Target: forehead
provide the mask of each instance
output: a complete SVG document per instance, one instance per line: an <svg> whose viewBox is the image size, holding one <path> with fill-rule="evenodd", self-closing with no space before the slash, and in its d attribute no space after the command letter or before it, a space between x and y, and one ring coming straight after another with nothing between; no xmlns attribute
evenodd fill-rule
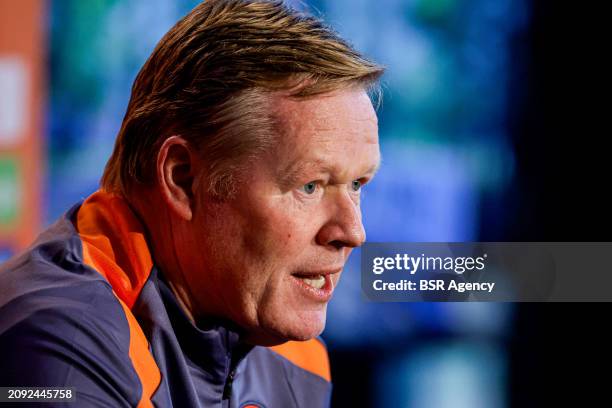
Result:
<svg viewBox="0 0 612 408"><path fill-rule="evenodd" d="M350 170L365 166L370 167L377 165L379 158L377 118L368 95L361 89L349 89L306 99L296 99L284 97L277 98L274 103L276 119L280 136L277 144L273 150L273 157L278 171L282 172L298 165L317 167L332 167L338 170Z"/></svg>

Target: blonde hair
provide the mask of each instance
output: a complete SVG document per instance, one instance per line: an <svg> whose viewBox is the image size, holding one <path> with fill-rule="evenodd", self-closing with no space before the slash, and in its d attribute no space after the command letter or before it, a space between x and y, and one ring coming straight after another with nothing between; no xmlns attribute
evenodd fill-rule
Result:
<svg viewBox="0 0 612 408"><path fill-rule="evenodd" d="M149 184L153 181L154 167L158 150L165 139L173 135L181 135L203 155L208 167L206 173L209 193L222 197L232 193L237 172L248 157L254 157L271 143L275 135L273 113L270 108L270 92L287 90L292 97L303 98L354 86L361 86L367 90L373 90L384 68L367 60L318 19L290 8L281 1L251 0L208 0L198 5L163 37L136 77L128 107L111 156L106 166L101 182L103 189L127 196L133 183Z"/></svg>

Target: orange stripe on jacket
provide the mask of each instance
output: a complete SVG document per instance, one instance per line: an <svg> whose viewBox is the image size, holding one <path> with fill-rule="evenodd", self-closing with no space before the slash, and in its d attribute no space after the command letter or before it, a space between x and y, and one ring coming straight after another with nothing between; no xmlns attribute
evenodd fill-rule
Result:
<svg viewBox="0 0 612 408"><path fill-rule="evenodd" d="M142 393L141 398L137 406L138 408L153 407L151 400L154 393L158 387L161 381L161 374L157 365L148 348L148 342L137 321L125 304L120 301L126 315L130 329L130 337L129 356L132 361L135 370L142 384Z"/></svg>
<svg viewBox="0 0 612 408"><path fill-rule="evenodd" d="M144 408L153 407L151 398L161 381L161 373L148 347L148 342L131 309L150 273L153 265L140 224L127 205L121 198L105 193L97 192L84 202L77 215L76 228L82 240L83 252L83 262L98 272L108 280L125 313L130 332L129 357L142 385L142 394L138 406Z"/></svg>
<svg viewBox="0 0 612 408"><path fill-rule="evenodd" d="M312 339L304 342L294 341L290 341L280 345L269 348L287 359L296 365L308 371L321 377L327 381L331 381L330 365L326 348L318 339Z"/></svg>
<svg viewBox="0 0 612 408"><path fill-rule="evenodd" d="M129 308L133 306L150 274L153 264L142 226L127 204L124 199L112 194L99 191L89 197L79 209L75 226L83 242L89 245L92 264L109 282L120 299L124 301Z"/></svg>

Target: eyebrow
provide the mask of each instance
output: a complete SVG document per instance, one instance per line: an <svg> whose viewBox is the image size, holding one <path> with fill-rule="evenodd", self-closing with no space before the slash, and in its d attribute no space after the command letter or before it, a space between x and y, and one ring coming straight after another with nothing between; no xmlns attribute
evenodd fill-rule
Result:
<svg viewBox="0 0 612 408"><path fill-rule="evenodd" d="M293 164L281 172L280 182L283 187L287 187L292 186L296 183L303 173L313 168L317 168L317 172L331 174L334 169L334 165L330 166L321 160L316 160L312 161L306 161ZM374 165L371 166L361 174L368 175L372 178L380 168L381 161L379 159Z"/></svg>
<svg viewBox="0 0 612 408"><path fill-rule="evenodd" d="M330 173L333 169L329 166L324 163L320 160L313 161L302 161L294 163L287 168L281 171L280 181L282 186L285 187L293 186L298 180L301 175L305 172L313 168L317 168L318 171Z"/></svg>

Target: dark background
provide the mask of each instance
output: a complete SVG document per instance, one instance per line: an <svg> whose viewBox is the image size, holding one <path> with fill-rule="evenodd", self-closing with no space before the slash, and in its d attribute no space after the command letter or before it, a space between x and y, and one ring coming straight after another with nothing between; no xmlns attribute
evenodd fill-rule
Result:
<svg viewBox="0 0 612 408"><path fill-rule="evenodd" d="M516 126L512 126L519 165L518 189L524 193L517 206L518 218L525 222L515 224L508 232L508 240L527 241L611 241L610 222L610 169L607 89L610 72L604 45L607 33L604 10L597 7L577 7L577 3L552 1L535 1L533 5L533 19L528 33L531 63L523 77L517 77L514 81L528 81L526 103L509 114ZM553 402L565 405L573 398L606 404L603 376L610 369L612 336L607 324L612 309L610 303L564 303L560 304L518 304L510 346L511 378L509 385L512 406L546 406ZM487 233L483 230L483 239L487 239Z"/></svg>
<svg viewBox="0 0 612 408"><path fill-rule="evenodd" d="M512 101L507 112L508 124L517 159L517 177L503 196L486 198L481 211L479 241L611 241L611 154L609 125L610 109L608 45L609 32L603 8L572 2L550 0L531 2L532 14L528 29L513 38L512 54L515 61L522 61L513 72L509 87ZM507 404L512 407L564 406L609 405L612 338L610 327L612 307L609 303L516 303L506 346L508 351ZM424 333L425 339L416 339L378 349L352 350L331 355L335 387L334 406L378 406L376 396L368 393L374 372L367 369L374 366L382 354L391 354L421 341L435 341L435 333ZM498 221L500 201L507 212L502 215L517 222L506 223Z"/></svg>

